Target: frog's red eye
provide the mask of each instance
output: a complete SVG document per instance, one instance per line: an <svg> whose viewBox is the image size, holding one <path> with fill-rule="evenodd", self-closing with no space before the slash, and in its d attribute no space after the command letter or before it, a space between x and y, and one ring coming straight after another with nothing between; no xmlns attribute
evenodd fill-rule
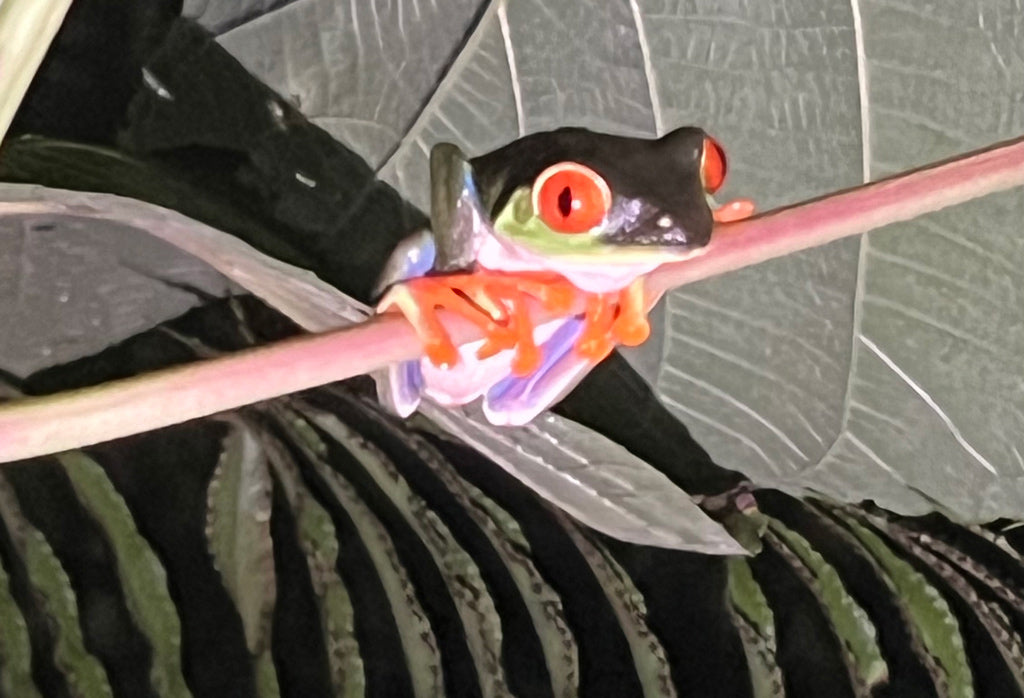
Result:
<svg viewBox="0 0 1024 698"><path fill-rule="evenodd" d="M588 231L602 222L612 203L610 189L602 177L589 168L575 162L563 162L551 166L542 172L535 181L532 192L534 210L544 223L553 230L563 233L580 233Z"/></svg>
<svg viewBox="0 0 1024 698"><path fill-rule="evenodd" d="M706 192L713 194L721 187L725 179L727 171L727 164L724 149L716 140L708 136L704 138L701 166L701 179Z"/></svg>

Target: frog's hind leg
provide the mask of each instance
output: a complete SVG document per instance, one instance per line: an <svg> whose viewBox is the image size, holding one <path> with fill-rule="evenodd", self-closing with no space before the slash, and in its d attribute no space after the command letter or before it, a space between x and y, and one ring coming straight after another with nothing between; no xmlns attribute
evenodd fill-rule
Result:
<svg viewBox="0 0 1024 698"><path fill-rule="evenodd" d="M403 418L410 416L419 407L424 386L424 379L419 360L412 360L394 364L374 374L379 402L392 412Z"/></svg>
<svg viewBox="0 0 1024 698"><path fill-rule="evenodd" d="M557 321L558 327L539 346L540 360L539 367L529 375L521 377L512 375L494 385L484 396L483 412L490 423L501 426L527 424L542 412L570 392L597 362L581 355L574 349L585 325L583 318L574 317L564 320Z"/></svg>

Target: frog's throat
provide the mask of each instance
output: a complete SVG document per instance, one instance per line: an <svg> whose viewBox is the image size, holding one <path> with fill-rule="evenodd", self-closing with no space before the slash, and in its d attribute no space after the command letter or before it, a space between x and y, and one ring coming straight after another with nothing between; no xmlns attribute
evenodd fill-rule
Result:
<svg viewBox="0 0 1024 698"><path fill-rule="evenodd" d="M488 270L515 272L536 271L551 271L559 274L583 291L595 293L607 293L621 290L639 277L652 271L669 259L636 260L630 263L617 262L611 265L604 259L582 259L569 256L553 256L539 254L509 238L495 234L485 234L481 240L477 256L478 264ZM676 256L670 259L680 259Z"/></svg>

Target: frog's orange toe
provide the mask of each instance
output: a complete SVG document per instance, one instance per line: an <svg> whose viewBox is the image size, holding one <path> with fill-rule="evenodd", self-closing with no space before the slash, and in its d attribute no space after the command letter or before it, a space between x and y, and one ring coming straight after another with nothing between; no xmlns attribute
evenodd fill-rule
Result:
<svg viewBox="0 0 1024 698"><path fill-rule="evenodd" d="M514 348L516 344L516 338L515 334L505 327L494 325L491 329L486 332L486 337L485 341L477 351L476 356L480 359L487 359L505 350Z"/></svg>
<svg viewBox="0 0 1024 698"><path fill-rule="evenodd" d="M457 349L446 334L444 338L428 340L423 341L424 352L428 359L437 367L443 369L449 369L455 366L458 362L459 354Z"/></svg>
<svg viewBox="0 0 1024 698"><path fill-rule="evenodd" d="M620 292L618 302L618 313L611 327L611 334L620 342L628 346L635 346L644 342L650 336L650 326L646 315L644 282L638 279Z"/></svg>
<svg viewBox="0 0 1024 698"><path fill-rule="evenodd" d="M616 339L623 344L627 346L637 346L647 340L650 334L650 326L645 317L636 317L620 316L613 325L612 331Z"/></svg>
<svg viewBox="0 0 1024 698"><path fill-rule="evenodd" d="M577 353L585 358L595 361L599 361L609 354L614 347L612 331L616 309L615 302L611 294L589 294L586 299L586 310L584 316L583 330L576 346Z"/></svg>
<svg viewBox="0 0 1024 698"><path fill-rule="evenodd" d="M610 339L606 337L594 336L596 337L585 337L577 344L576 349L577 354L588 360L595 362L599 362L609 355L614 348L614 342Z"/></svg>
<svg viewBox="0 0 1024 698"><path fill-rule="evenodd" d="M742 220L751 217L755 211L755 205L753 201L749 199L738 199L727 202L717 209L713 211L713 218L716 223L727 223Z"/></svg>
<svg viewBox="0 0 1024 698"><path fill-rule="evenodd" d="M521 344L517 348L511 364L511 369L514 375L518 377L523 377L528 376L535 372L541 365L541 354L537 346L530 344Z"/></svg>

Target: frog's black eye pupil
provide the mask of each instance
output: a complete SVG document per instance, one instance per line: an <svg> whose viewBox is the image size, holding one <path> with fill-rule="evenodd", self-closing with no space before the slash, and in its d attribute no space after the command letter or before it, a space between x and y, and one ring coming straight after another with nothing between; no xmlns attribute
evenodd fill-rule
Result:
<svg viewBox="0 0 1024 698"><path fill-rule="evenodd" d="M564 218L569 217L572 212L573 195L570 187L566 186L561 191L558 196L558 207L559 211Z"/></svg>

